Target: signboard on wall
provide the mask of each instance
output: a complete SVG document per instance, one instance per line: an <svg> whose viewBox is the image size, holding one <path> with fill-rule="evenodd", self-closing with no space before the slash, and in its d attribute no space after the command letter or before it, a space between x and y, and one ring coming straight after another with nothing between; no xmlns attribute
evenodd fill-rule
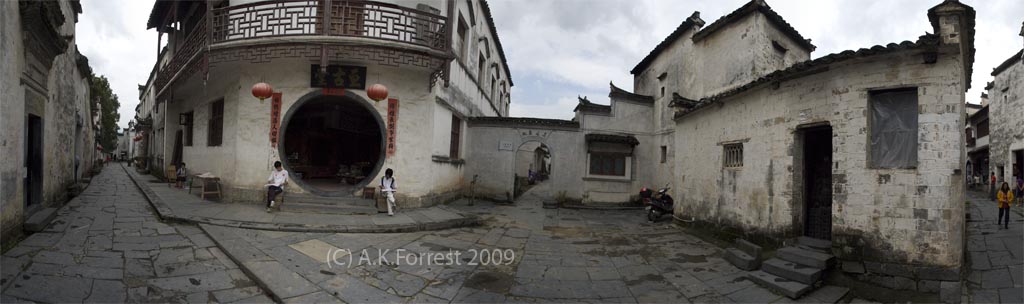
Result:
<svg viewBox="0 0 1024 304"><path fill-rule="evenodd" d="M270 131L269 136L270 142L272 147L276 147L279 137L280 115L282 104L282 93L274 92L272 96L270 119Z"/></svg>
<svg viewBox="0 0 1024 304"><path fill-rule="evenodd" d="M508 141L501 141L499 145L499 150L504 150L511 151L515 150L513 146L513 143Z"/></svg>
<svg viewBox="0 0 1024 304"><path fill-rule="evenodd" d="M311 69L310 86L321 88L334 88L355 89L364 90L366 79L366 67L358 66L334 65L327 65L326 72L322 72L320 64L312 64Z"/></svg>
<svg viewBox="0 0 1024 304"><path fill-rule="evenodd" d="M398 110L399 104L397 99L393 98L389 98L388 101L387 117L386 148L386 157L392 157L396 151L396 145Z"/></svg>

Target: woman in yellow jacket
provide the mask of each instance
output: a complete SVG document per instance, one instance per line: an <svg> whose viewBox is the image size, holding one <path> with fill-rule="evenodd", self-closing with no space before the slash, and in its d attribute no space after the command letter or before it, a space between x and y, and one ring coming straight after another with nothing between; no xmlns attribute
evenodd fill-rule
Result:
<svg viewBox="0 0 1024 304"><path fill-rule="evenodd" d="M997 194L997 199L999 210L997 222L997 227L1000 222L1004 225L1004 229L1008 229L1008 225L1010 212L1010 203L1014 200L1014 195L1008 183L1003 182Z"/></svg>

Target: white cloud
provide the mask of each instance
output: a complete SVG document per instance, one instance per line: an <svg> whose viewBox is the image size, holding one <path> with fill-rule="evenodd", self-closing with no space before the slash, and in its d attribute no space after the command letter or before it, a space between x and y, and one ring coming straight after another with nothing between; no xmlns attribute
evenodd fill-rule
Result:
<svg viewBox="0 0 1024 304"><path fill-rule="evenodd" d="M571 118L577 95L589 95L594 102L607 103L607 82L612 81L627 91L633 87L629 70L695 10L708 24L743 5L747 0L688 1L654 0L491 0L491 7L516 85L513 89L512 116ZM926 17L926 10L942 0L907 1L817 0L768 0L769 4L806 38L819 47L811 56L816 57L845 50L914 39L932 29ZM112 0L84 0L84 12L78 25L78 42L80 50L88 57L96 73L108 77L121 103L121 127L133 117L138 98L136 85L145 83L156 57L156 32L144 28L154 1ZM1024 0L962 0L977 10L975 47L977 51L972 88L966 98L975 103L993 68L1021 48L1020 26L1024 18Z"/></svg>
<svg viewBox="0 0 1024 304"><path fill-rule="evenodd" d="M155 31L145 29L153 1L113 0L82 0L83 11L76 29L76 40L79 50L89 58L91 67L97 75L105 76L109 79L113 92L117 95L121 106L119 110L120 117L119 126L126 127L129 120L133 119L138 99L137 84L145 84L156 58L157 48L157 35Z"/></svg>

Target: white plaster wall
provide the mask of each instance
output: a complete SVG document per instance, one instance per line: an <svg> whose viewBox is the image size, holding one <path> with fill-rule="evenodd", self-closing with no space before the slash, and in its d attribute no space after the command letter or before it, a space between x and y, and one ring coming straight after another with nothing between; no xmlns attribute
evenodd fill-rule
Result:
<svg viewBox="0 0 1024 304"><path fill-rule="evenodd" d="M959 52L941 53L937 64L922 64L921 55L910 51L900 54L848 61L831 67L829 71L784 82L775 90L762 86L727 99L722 106L710 106L678 120L675 144L677 153L676 178L681 184L676 186L677 215L733 227L752 234L787 235L798 233L802 228L794 226L794 217L802 216L802 206L795 205L794 191L803 191L793 182L795 131L799 125L826 121L833 127L833 242L841 248L840 256L863 256L873 260L906 262L945 266L958 266L962 255L962 237L964 188L961 182L964 159L962 152L963 98ZM865 116L869 91L876 89L918 86L920 108L918 162L917 170L867 169L867 120ZM744 140L744 163L741 169L722 169L722 141ZM887 252L890 256L876 256L880 252Z"/></svg>
<svg viewBox="0 0 1024 304"><path fill-rule="evenodd" d="M988 91L990 104L989 114L991 146L989 151L990 159L990 172L996 172L999 166L1003 166L1003 172L996 175L1002 176L1002 180L1014 185L1012 165L1014 161L1012 151L1024 149L1024 59L1019 61L995 76L993 82L993 88ZM976 146L981 146L980 140Z"/></svg>
<svg viewBox="0 0 1024 304"><path fill-rule="evenodd" d="M551 192L541 196L555 197L562 191L570 198L580 199L583 195L583 182L582 177L586 175L586 163L580 160L586 159L586 148L582 133L574 130L553 129L540 127L520 126L471 125L468 129L467 138L468 144L474 148L467 151L465 170L467 182L475 175L478 179L475 188L476 196L504 201L512 198L515 169L515 154L517 148L527 142L539 142L545 144L551 153L551 173L546 183L551 183L549 188ZM503 140L509 143L514 147L510 150L502 150L498 148Z"/></svg>
<svg viewBox="0 0 1024 304"><path fill-rule="evenodd" d="M0 1L0 55L0 92L0 154L5 155L6 161L0 163L0 234L6 239L20 233L24 203L23 181L25 116L24 92L26 88L19 83L24 65L20 15L17 1Z"/></svg>

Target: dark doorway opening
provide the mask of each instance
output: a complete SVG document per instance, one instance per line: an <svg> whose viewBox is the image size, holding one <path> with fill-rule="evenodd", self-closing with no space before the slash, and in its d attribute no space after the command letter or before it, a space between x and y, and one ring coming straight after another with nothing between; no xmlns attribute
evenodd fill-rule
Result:
<svg viewBox="0 0 1024 304"><path fill-rule="evenodd" d="M804 235L815 238L827 240L831 240L832 192L832 130L830 126L820 126L803 130L803 168L805 220Z"/></svg>
<svg viewBox="0 0 1024 304"><path fill-rule="evenodd" d="M377 115L359 101L346 96L316 96L297 105L297 109L286 118L285 133L283 139L283 159L294 180L298 180L307 190L320 195L341 195L354 193L367 183L383 161L383 130Z"/></svg>
<svg viewBox="0 0 1024 304"><path fill-rule="evenodd" d="M517 198L535 185L543 182L547 180L551 173L551 155L550 150L547 145L536 141L529 141L520 145L516 152L514 163L515 169L513 198Z"/></svg>
<svg viewBox="0 0 1024 304"><path fill-rule="evenodd" d="M1018 178L1024 178L1024 150L1014 150L1011 152L1012 156L1012 169L1013 179L1010 184L1014 186Z"/></svg>
<svg viewBox="0 0 1024 304"><path fill-rule="evenodd" d="M172 162L171 164L177 168L183 160L183 130L178 130L175 135L174 148L172 156ZM173 178L173 176L169 176L166 178Z"/></svg>
<svg viewBox="0 0 1024 304"><path fill-rule="evenodd" d="M25 166L28 170L24 181L25 195L25 210L29 210L29 207L39 206L42 202L43 186L43 121L41 117L29 114L26 123L26 139L25 137L26 149Z"/></svg>

